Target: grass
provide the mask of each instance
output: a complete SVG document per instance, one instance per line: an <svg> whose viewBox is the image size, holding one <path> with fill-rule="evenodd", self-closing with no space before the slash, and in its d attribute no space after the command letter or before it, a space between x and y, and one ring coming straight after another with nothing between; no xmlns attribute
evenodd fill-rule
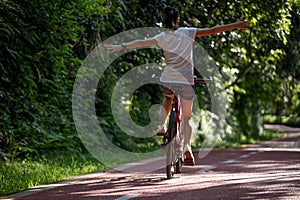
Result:
<svg viewBox="0 0 300 200"><path fill-rule="evenodd" d="M300 122L300 117L295 115L285 116L268 115L264 115L263 118L264 123L273 124L284 124L290 126L299 126Z"/></svg>
<svg viewBox="0 0 300 200"><path fill-rule="evenodd" d="M57 182L72 176L85 174L102 170L109 168L98 161L88 154L89 155L73 156L65 155L61 155L57 157L46 160L42 159L36 161L32 160L17 161L9 162L2 162L0 168L0 196L1 196L28 189L35 186ZM145 158L145 156L142 156L133 160L126 160L129 162L133 162L138 161Z"/></svg>
<svg viewBox="0 0 300 200"><path fill-rule="evenodd" d="M260 136L259 140L255 141L257 142L262 141L266 141L274 139L282 138L284 135L284 133L279 131L268 129L266 129L265 132L265 134Z"/></svg>
<svg viewBox="0 0 300 200"><path fill-rule="evenodd" d="M0 169L0 196L12 193L30 188L36 186L43 184L51 183L59 181L71 176L84 174L101 170L105 169L107 167L95 160L89 156L79 158L71 157L65 157L61 156L52 160L40 160L36 161L32 160L19 161L7 162L2 162Z"/></svg>
<svg viewBox="0 0 300 200"><path fill-rule="evenodd" d="M252 139L248 139L244 136L242 136L239 142L234 142L222 141L217 144L214 148L239 148L246 144L254 144L259 142L271 140L280 138L284 136L284 133L275 130L265 129L264 134L255 139L251 138Z"/></svg>

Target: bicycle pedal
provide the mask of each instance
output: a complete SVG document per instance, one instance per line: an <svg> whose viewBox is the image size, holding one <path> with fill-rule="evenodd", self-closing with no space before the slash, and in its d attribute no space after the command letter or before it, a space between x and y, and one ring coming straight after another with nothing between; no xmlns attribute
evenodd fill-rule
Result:
<svg viewBox="0 0 300 200"><path fill-rule="evenodd" d="M160 136L162 137L166 134L164 133L156 133L157 136Z"/></svg>

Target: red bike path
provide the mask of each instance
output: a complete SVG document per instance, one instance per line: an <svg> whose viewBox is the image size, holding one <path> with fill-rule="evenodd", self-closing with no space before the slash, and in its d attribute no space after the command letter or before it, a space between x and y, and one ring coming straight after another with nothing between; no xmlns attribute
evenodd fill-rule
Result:
<svg viewBox="0 0 300 200"><path fill-rule="evenodd" d="M182 174L175 174L175 178L168 180L165 177L165 169L163 168L150 173L128 173L110 170L106 172L95 173L73 178L54 184L33 188L23 192L0 198L1 199L34 200L57 200L82 199L86 200L101 199L115 199L119 200L134 199L234 199L285 199L289 200L294 199L300 200L300 128L294 128L277 125L269 125L266 127L280 130L286 133L284 138L253 145L249 145L243 148L235 149L213 149L206 157L199 159L198 152L194 152L196 162L196 166L184 166ZM164 158L159 158L143 164L148 167L155 166L157 162L161 162Z"/></svg>

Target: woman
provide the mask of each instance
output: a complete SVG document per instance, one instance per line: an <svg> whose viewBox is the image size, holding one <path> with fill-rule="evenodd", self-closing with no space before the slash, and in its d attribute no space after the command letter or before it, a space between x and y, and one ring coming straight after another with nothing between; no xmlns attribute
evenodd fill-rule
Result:
<svg viewBox="0 0 300 200"><path fill-rule="evenodd" d="M249 22L241 20L231 24L217 26L209 28L177 28L180 22L179 13L175 8L168 6L163 10L162 15L163 16L162 23L163 27L171 31L165 31L151 38L143 40L136 40L118 45L105 44L105 47L109 50L113 52L119 51L125 49L129 49L157 45L163 49L167 66L165 67L160 80L162 84L161 88L164 94L164 99L162 103L165 112L162 112L162 121L157 133L159 135L163 135L165 132L165 125L166 119L171 109L172 101L174 97L174 93L180 95L182 111L182 123L184 138L184 164L189 165L194 165L195 163L191 148L191 143L192 129L190 125L190 120L192 116L192 106L194 95L194 91L193 50L193 44L195 37L207 36L235 29L243 30L249 28Z"/></svg>

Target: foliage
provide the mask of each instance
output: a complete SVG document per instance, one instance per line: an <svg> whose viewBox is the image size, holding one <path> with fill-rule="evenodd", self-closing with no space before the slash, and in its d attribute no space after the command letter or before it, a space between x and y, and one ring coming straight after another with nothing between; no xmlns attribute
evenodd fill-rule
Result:
<svg viewBox="0 0 300 200"><path fill-rule="evenodd" d="M68 155L88 154L77 135L72 116L72 91L77 72L83 60L92 49L108 37L126 30L141 27L155 27L160 20L160 13L164 6L169 5L180 8L181 26L209 27L221 24L231 23L243 17L251 22L251 28L246 31L233 31L197 39L216 62L217 66L222 73L227 95L227 113L226 124L221 131L223 142L239 143L260 137L264 115L281 116L298 119L300 111L299 55L300 43L300 6L298 0L268 0L264 1L236 0L223 1L215 0L192 1L156 0L143 1L139 0L89 0L68 0L64 1L54 0L2 0L0 4L0 59L0 111L0 157L3 162L51 158L64 152ZM96 108L100 123L108 137L117 145L130 151L143 152L160 147L157 139L151 138L145 141L137 138L129 137L116 126L110 110L110 100L112 91L117 80L126 72L136 66L147 63L160 63L162 52L151 49L143 49L126 54L107 69L99 83L96 95ZM143 89L136 91L131 99L130 116L139 124L145 124L149 121L148 110L151 105L161 101L161 93L156 86L147 85ZM206 90L197 89L199 102L204 110L210 110L210 105L203 104L209 101ZM204 131L197 140L202 140L207 136Z"/></svg>
<svg viewBox="0 0 300 200"><path fill-rule="evenodd" d="M72 176L84 174L94 172L100 170L102 170L106 167L89 156L87 157L79 156L81 157L70 157L63 155L65 156L59 156L52 160L48 160L32 161L25 160L17 162L8 162L0 166L0 196L43 184L46 184L56 182Z"/></svg>
<svg viewBox="0 0 300 200"><path fill-rule="evenodd" d="M298 86L299 88L299 80L294 72L298 69L296 63L300 60L294 55L299 53L295 51L293 56L292 56L290 46L297 46L298 41L295 37L299 36L296 31L299 24L299 7L291 1L277 1L269 0L264 2L258 1L203 1L199 2L185 1L190 7L178 6L178 7L187 9L182 11L183 19L189 19L183 23L192 26L210 27L219 24L224 24L233 22L242 17L251 22L251 28L247 31L233 31L207 37L200 39L204 47L214 59L216 63L223 75L229 102L227 113L228 115L224 139L227 141L239 141L244 135L247 139L256 138L262 133L262 114L272 112L285 103L280 99L276 106L274 100L281 98L278 94L285 96L291 93L290 98L294 108L288 113L298 113L299 105L298 101L299 97ZM291 55L295 63L290 63L289 67L294 70L290 70L279 66L279 62L287 64L284 60L290 60ZM284 75L280 72L280 68L286 69ZM294 13L292 17L293 22L292 27L290 23L291 17L291 13ZM282 88L291 88L288 92ZM283 110L281 110L277 115L283 114ZM286 112L288 106L284 106ZM290 38L294 38L292 42Z"/></svg>
<svg viewBox="0 0 300 200"><path fill-rule="evenodd" d="M214 147L219 148L237 148L246 147L250 145L248 144L255 144L260 143L264 141L267 141L281 138L285 136L286 135L282 132L276 131L277 130L266 129L264 133L264 135L262 135L254 139L255 138L247 138L246 136L242 135L240 140L238 141L234 141L230 143L223 141L220 142Z"/></svg>
<svg viewBox="0 0 300 200"><path fill-rule="evenodd" d="M75 131L71 110L71 97L73 82L78 68L87 51L97 40L96 36L98 31L94 25L99 25L104 19L94 16L105 16L106 8L101 1L92 1L88 3L84 1L42 1L38 0L28 1L18 1L8 0L1 2L1 10L3 14L0 19L1 25L1 47L0 54L2 59L0 67L1 71L0 93L1 121L0 142L2 147L0 152L2 158L12 160L16 158L23 158L28 155L37 156L48 154L56 150L66 149L71 152L84 151L78 147L79 141Z"/></svg>

